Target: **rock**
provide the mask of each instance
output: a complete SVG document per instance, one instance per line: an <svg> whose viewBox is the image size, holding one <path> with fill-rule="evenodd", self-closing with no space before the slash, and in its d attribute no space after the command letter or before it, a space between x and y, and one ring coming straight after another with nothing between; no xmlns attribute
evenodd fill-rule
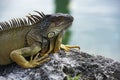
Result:
<svg viewBox="0 0 120 80"><path fill-rule="evenodd" d="M40 66L36 68L30 69L24 69L19 66L15 63L5 66L0 66L0 80L67 80L67 76L76 77L74 76L80 75L79 80L120 80L120 62L117 62L111 59L100 56L94 56L84 52L80 52L80 51L75 49L71 49L70 52L66 52L66 53L62 50L55 54L50 54L51 60L52 61L47 62Z"/></svg>

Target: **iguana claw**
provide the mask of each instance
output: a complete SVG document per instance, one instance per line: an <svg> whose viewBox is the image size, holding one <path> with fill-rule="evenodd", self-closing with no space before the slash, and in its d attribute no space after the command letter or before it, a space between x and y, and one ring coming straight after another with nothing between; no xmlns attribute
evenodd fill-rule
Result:
<svg viewBox="0 0 120 80"><path fill-rule="evenodd" d="M47 54L39 58L40 53L38 53L33 59L33 56L31 56L31 58L28 64L29 67L32 68L40 65L45 62L50 60L50 59Z"/></svg>

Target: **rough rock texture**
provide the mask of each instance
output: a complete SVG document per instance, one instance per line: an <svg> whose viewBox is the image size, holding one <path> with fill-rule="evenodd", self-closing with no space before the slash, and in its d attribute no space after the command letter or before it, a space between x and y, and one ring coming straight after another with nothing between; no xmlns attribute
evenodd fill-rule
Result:
<svg viewBox="0 0 120 80"><path fill-rule="evenodd" d="M45 63L37 68L29 69L24 69L20 67L16 64L15 63L5 66L0 66L0 80L67 80L67 78L66 76L68 75L72 77L79 75L80 75L80 79L78 80L120 80L120 64L119 62L115 62L114 60L100 56L94 56L87 53L81 52L75 49L70 50L72 51L66 53L62 50L58 53L54 54L50 54L51 60L51 61Z"/></svg>

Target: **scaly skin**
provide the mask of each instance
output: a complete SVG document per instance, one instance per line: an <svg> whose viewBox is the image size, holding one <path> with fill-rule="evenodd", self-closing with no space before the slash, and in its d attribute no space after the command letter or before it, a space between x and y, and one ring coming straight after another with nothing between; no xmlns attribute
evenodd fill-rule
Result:
<svg viewBox="0 0 120 80"><path fill-rule="evenodd" d="M38 21L36 20L38 19L33 19L36 17L30 14L30 16L28 16L28 18L32 24L32 19L37 21L33 24L29 25L22 25L19 27L14 28L14 27L10 29L5 30L1 30L0 33L0 65L5 65L9 64L13 62L15 62L19 65L24 68L31 68L36 67L47 61L51 60L50 59L48 56L48 54L52 53L56 53L57 52L61 49L64 49L65 51L69 51L71 47L72 48L81 48L78 46L66 46L62 44L61 45L63 33L65 29L69 27L72 23L73 21L73 17L68 14L51 14L47 15L39 14L44 18ZM31 56L30 61L26 60L26 58L28 55L30 58ZM40 54L43 57L39 57ZM35 11L38 13L40 12Z"/></svg>

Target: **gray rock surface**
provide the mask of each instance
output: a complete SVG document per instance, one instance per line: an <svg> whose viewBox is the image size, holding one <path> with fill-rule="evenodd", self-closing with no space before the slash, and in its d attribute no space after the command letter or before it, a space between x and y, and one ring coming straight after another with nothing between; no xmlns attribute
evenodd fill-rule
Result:
<svg viewBox="0 0 120 80"><path fill-rule="evenodd" d="M66 76L68 75L72 77L74 77L78 75L80 75L80 79L78 80L120 80L120 62L117 62L111 59L100 56L94 56L87 53L81 52L75 49L73 49L69 52L65 52L62 50L55 54L50 54L51 60L52 61L47 62L40 66L36 68L30 69L24 69L19 66L15 63L5 66L0 66L0 80L67 80L67 78Z"/></svg>

